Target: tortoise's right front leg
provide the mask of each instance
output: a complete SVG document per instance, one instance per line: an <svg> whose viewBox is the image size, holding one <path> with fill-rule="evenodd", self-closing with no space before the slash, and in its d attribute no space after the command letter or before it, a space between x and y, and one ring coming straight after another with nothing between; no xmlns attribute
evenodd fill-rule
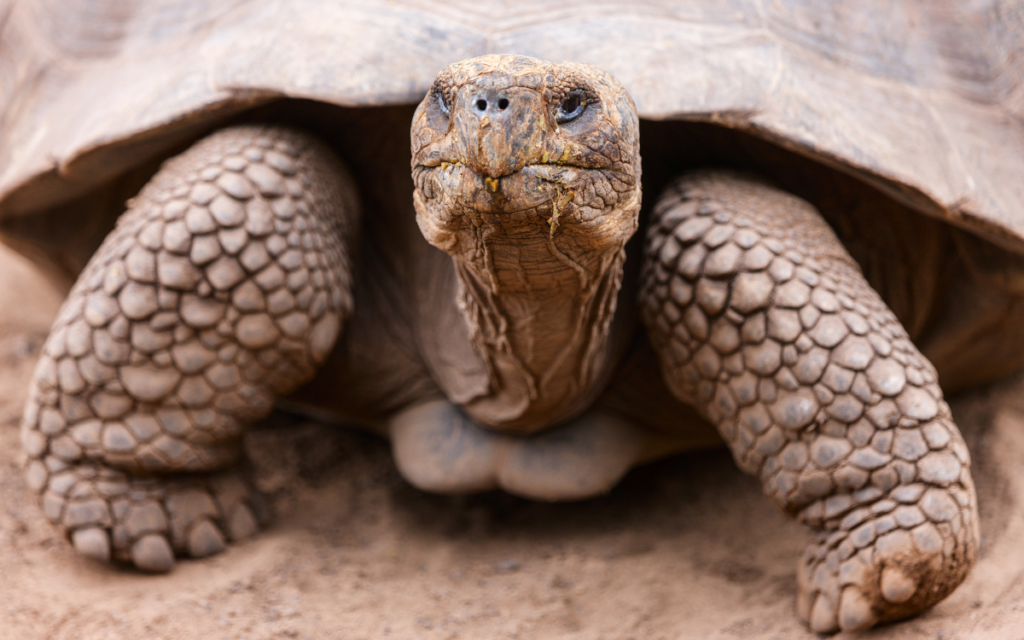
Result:
<svg viewBox="0 0 1024 640"><path fill-rule="evenodd" d="M257 530L254 495L236 469L244 425L269 413L276 398L311 378L331 349L351 308L349 247L359 220L353 188L341 164L326 147L304 134L280 128L246 126L216 132L166 164L136 198L81 275L57 317L36 369L22 425L29 485L38 492L46 516L66 532L79 552L104 561L112 556L151 571L169 570L176 555L205 556L223 549L225 538L238 539Z"/></svg>
<svg viewBox="0 0 1024 640"><path fill-rule="evenodd" d="M648 235L641 301L645 320L671 390L715 422L741 468L759 477L767 494L783 509L816 531L816 539L800 561L798 610L816 632L851 630L915 614L944 598L963 580L975 560L978 542L976 505L967 450L944 400L933 370L817 212L805 202L759 182L731 174L705 173L681 179L663 195L655 210Z"/></svg>

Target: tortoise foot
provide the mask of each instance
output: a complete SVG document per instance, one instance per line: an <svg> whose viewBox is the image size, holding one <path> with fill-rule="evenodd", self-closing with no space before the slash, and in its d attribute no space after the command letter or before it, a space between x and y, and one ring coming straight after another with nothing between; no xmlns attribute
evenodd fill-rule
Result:
<svg viewBox="0 0 1024 640"><path fill-rule="evenodd" d="M42 496L46 516L63 531L80 555L102 562L129 562L142 571L157 573L171 571L177 558L204 558L224 551L227 544L249 538L257 532L265 518L260 497L237 471L182 477L133 477L114 469L85 465L53 476Z"/></svg>
<svg viewBox="0 0 1024 640"><path fill-rule="evenodd" d="M975 524L969 495L958 489L949 490L918 483L898 487L885 499L846 515L835 532L819 532L817 541L809 546L798 566L798 612L813 630L820 633L864 630L878 622L909 617L927 609L948 595L964 578L972 565L975 554Z"/></svg>

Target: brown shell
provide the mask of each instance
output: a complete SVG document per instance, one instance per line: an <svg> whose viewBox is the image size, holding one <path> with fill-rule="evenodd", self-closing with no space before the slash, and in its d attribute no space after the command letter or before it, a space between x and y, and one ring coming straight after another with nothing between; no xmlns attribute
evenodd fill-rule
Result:
<svg viewBox="0 0 1024 640"><path fill-rule="evenodd" d="M1010 0L953 2L869 0L844 4L804 0L700 0L684 3L661 0L490 0L207 1L203 0L0 0L0 219L29 213L84 193L149 156L155 156L212 121L282 96L303 97L346 106L416 103L430 86L435 74L450 62L490 52L514 52L554 61L576 60L607 69L630 90L642 118L710 121L745 130L874 182L913 207L1021 251L1024 245L1024 4Z"/></svg>

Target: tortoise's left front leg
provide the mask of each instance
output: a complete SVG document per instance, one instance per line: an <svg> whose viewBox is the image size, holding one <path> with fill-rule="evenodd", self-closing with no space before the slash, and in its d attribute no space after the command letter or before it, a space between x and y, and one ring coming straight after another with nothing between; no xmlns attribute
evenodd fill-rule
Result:
<svg viewBox="0 0 1024 640"><path fill-rule="evenodd" d="M818 213L805 202L759 182L732 174L708 173L685 177L667 190L656 207L648 234L641 297L642 312L670 389L715 423L742 469L761 478L765 491L780 507L817 532L800 563L798 610L816 632L851 630L919 613L947 596L963 580L975 560L978 544L976 503L967 450L943 398L933 367L920 353Z"/></svg>

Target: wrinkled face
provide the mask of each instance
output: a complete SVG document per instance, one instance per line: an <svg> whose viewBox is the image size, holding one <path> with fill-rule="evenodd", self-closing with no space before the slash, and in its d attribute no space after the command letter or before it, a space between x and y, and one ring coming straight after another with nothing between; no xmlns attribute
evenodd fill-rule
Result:
<svg viewBox="0 0 1024 640"><path fill-rule="evenodd" d="M611 76L590 66L571 63L557 65L526 57L492 55L456 63L441 72L414 117L411 134L416 207L421 228L429 241L452 254L465 248L463 230L484 226L525 236L531 229L555 239L558 233L585 234L594 247L619 246L635 230L640 201L640 165L637 118L631 98Z"/></svg>

